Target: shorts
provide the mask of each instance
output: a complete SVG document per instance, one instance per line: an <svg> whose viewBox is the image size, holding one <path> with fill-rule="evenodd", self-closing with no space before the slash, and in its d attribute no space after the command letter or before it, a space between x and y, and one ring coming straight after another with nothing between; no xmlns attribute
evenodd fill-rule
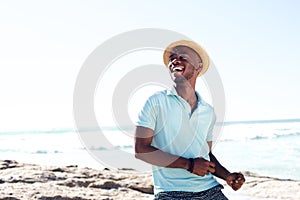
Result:
<svg viewBox="0 0 300 200"><path fill-rule="evenodd" d="M221 185L218 185L210 189L200 192L194 192L174 191L170 191L160 192L154 196L154 200L228 200L228 198L222 193L221 189L225 188Z"/></svg>

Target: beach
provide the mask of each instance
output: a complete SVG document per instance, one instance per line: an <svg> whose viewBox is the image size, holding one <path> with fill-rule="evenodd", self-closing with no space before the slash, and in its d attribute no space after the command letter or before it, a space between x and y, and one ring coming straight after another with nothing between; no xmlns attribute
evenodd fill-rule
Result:
<svg viewBox="0 0 300 200"><path fill-rule="evenodd" d="M114 149L107 149L103 147L101 142L93 148L94 156L80 140L80 135L74 129L34 130L29 130L0 133L0 199L58 199L153 199L153 190L152 179L150 171L135 171L134 167L127 166L127 162L122 162L123 166L113 166L114 171L108 165L108 160L97 158L96 153L107 157L122 160L120 156L114 158L112 153L118 150L131 153L134 159L133 139L126 135L116 127L110 127L103 130L106 136L114 145ZM232 172L241 171L245 174L246 182L239 191L234 191L226 185L222 179L218 181L224 185L224 192L229 199L238 200L283 199L300 199L300 173L300 163L295 161L300 155L300 120L290 121L273 121L237 122L225 124L223 132L213 151L221 163ZM89 134L92 132L83 132Z"/></svg>
<svg viewBox="0 0 300 200"><path fill-rule="evenodd" d="M230 200L300 199L300 97L299 93L300 55L300 1L173 1L67 1L17 1L0 2L0 92L0 200L41 200L54 199L58 200L129 199L153 199L153 184L150 164L136 158L136 126L144 111L151 116L151 123L141 125L154 130L152 145L164 151L186 158L209 157L210 151L229 172L242 172L247 180L240 190L234 191L222 180L217 179L224 187L223 191ZM185 96L177 88L177 82L174 78L175 69L188 80L197 94L197 100L192 92L188 103L195 102L195 106L168 104L169 112L164 112L160 103L145 102L155 94L176 87L179 93L174 98ZM172 52L172 56L167 56L166 46L180 40L188 40L199 44L201 48L186 44L190 49ZM166 145L157 144L162 133L160 126L171 125L173 130L167 133L172 139L163 141ZM206 117L206 103L212 107L215 116ZM194 108L201 113L204 120L195 121ZM182 64L176 68L170 66L178 59ZM206 119L216 123L205 129ZM193 150L198 141L201 145L197 150ZM175 112L175 108L183 109L183 113ZM207 145L205 140L212 142L212 146ZM153 112L146 111L153 106ZM187 126L191 131L183 131ZM156 114L163 116L161 121ZM206 138L202 133L208 133Z"/></svg>
<svg viewBox="0 0 300 200"><path fill-rule="evenodd" d="M151 173L139 173L131 169L110 170L106 168L103 169L81 168L75 165L65 166L45 166L33 164L26 164L11 160L0 160L0 199L15 200L19 199L60 200L80 200L105 199L109 200L118 199L153 199L153 188ZM258 199L288 199L293 200L300 199L300 181L296 181L288 179L282 179L263 176L248 172L244 172L246 181L242 189L236 192L227 187L224 181L220 180L220 184L224 184L224 192L229 199L243 200Z"/></svg>

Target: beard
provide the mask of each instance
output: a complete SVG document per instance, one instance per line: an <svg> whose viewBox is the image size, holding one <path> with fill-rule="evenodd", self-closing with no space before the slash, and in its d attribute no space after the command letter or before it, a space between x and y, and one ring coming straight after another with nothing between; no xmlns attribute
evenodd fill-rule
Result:
<svg viewBox="0 0 300 200"><path fill-rule="evenodd" d="M194 77L194 76L197 72L196 68L193 66L192 65L192 69L188 71L190 72L184 75L184 77L188 80L189 80Z"/></svg>

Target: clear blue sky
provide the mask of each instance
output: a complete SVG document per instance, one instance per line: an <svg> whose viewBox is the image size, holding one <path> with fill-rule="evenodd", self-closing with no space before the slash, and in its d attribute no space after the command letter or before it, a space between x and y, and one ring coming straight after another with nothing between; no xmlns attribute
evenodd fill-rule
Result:
<svg viewBox="0 0 300 200"><path fill-rule="evenodd" d="M13 1L1 1L0 6L0 119L1 123L0 130L28 129L73 127L72 106L72 98L75 81L78 73L84 61L93 50L103 42L113 36L129 30L141 28L162 28L172 30L183 34L202 44L208 51L220 74L224 85L227 103L226 120L244 120L300 118L300 97L299 93L300 79L300 37L300 2L295 0L213 1L185 1L171 0L161 1L157 0L147 1L49 1Z"/></svg>

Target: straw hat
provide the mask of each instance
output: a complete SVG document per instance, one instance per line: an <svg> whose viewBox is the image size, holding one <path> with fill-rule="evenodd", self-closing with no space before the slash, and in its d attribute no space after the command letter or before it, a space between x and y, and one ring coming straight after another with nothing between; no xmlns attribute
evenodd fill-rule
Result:
<svg viewBox="0 0 300 200"><path fill-rule="evenodd" d="M201 59L203 64L203 68L202 69L198 75L198 77L202 75L206 72L209 67L210 64L210 60L208 55L206 51L198 44L192 41L185 40L181 40L172 43L167 46L164 52L163 56L163 60L166 67L168 67L169 59L171 53L173 48L179 46L184 46L188 47L192 49L199 55Z"/></svg>

